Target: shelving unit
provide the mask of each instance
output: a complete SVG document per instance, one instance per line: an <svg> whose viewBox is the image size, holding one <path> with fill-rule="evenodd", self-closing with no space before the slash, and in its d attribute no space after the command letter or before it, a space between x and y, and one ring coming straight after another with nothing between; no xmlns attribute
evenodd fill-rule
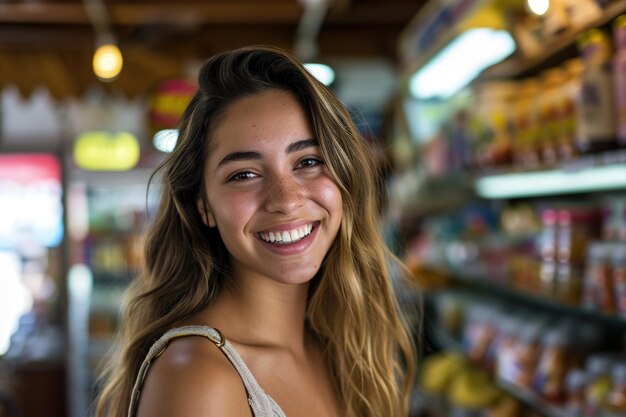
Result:
<svg viewBox="0 0 626 417"><path fill-rule="evenodd" d="M124 292L138 271L137 243L147 221L146 210L151 213L157 200L158 180L151 186L148 195L145 190L151 170L139 169L131 172L111 172L99 173L79 171L73 173L70 186L76 188L81 195L82 207L76 207L74 213L82 212L85 224L81 227L82 235L73 241L73 259L78 272L75 276L70 276L71 283L69 293L71 337L72 358L70 368L69 388L73 394L70 416L81 417L89 414L89 407L94 398L94 384L102 359L110 352L119 321Z"/></svg>
<svg viewBox="0 0 626 417"><path fill-rule="evenodd" d="M431 235L408 242L406 247L419 247L442 243L454 244L450 236L456 236L457 243L474 238L474 229L467 227L456 235L451 230L458 226L451 217L468 203L484 204L496 211L508 205L526 205L534 208L536 215L543 205L569 204L585 199L598 201L610 196L626 198L626 149L615 150L585 155L531 171L524 171L517 167L504 165L506 158L473 159L470 165L482 168L458 174L423 179L410 198L405 198L400 219L409 221L399 224L404 234L407 229L421 234L433 222L442 222L429 229ZM446 276L449 289L439 289L431 295L460 292L474 297L472 302L496 301L494 310L506 315L512 306L520 307L515 313L546 315L554 322L594 327L607 334L606 341L602 336L602 349L616 349L626 329L626 318L561 303L555 299L513 286L513 281L518 282L517 277L490 277L486 269L472 271L469 264L449 262L444 255L441 264L419 265L425 269L434 269L433 276ZM511 81L539 75L543 70L558 66L578 54L577 39L580 34L592 28L609 29L617 16L626 13L626 0L615 0L604 7L602 16L581 26L571 27L547 40L540 52L524 56L520 51L483 72L476 82L491 81ZM498 387L529 409L544 417L567 417L567 411L543 400L533 392L504 381L494 380ZM420 55L405 53L405 77L423 66L459 33L459 25L450 24L447 30L440 30L427 48L418 51ZM464 344L435 324L427 328L435 343L446 351L464 353ZM419 34L413 25L414 32L405 31L400 51L410 50ZM499 251L487 245L483 259L497 264L493 254L510 254L514 251ZM538 281L521 279L527 287L538 288ZM436 258L442 253L441 246L433 246L431 253ZM417 16L413 23L429 28L422 20L424 16ZM425 11L437 10L437 1L431 1ZM531 267L523 272L533 271L540 262L530 259ZM490 2L469 2L478 8ZM599 235L589 235L588 241L602 239ZM579 257L573 267L580 268L583 258ZM531 257L535 250L528 250L521 255ZM438 158L423 164L441 162ZM487 364L483 369L491 369L492 364ZM493 83L495 89L503 83ZM516 250L523 246L511 245ZM446 139L454 138L441 134Z"/></svg>
<svg viewBox="0 0 626 417"><path fill-rule="evenodd" d="M565 51L569 48L575 48L576 39L579 34L589 29L599 27L606 25L621 14L626 12L626 0L620 0L609 4L605 7L603 15L598 19L588 23L582 27L569 28L544 45L540 52L534 55L527 56L515 55L491 67L483 72L480 79L522 78L536 72L536 69L559 64L564 57L573 53Z"/></svg>

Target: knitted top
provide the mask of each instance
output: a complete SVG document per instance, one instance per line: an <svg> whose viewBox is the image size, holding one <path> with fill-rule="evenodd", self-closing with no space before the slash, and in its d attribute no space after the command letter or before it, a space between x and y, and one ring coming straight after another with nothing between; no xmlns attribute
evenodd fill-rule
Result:
<svg viewBox="0 0 626 417"><path fill-rule="evenodd" d="M189 336L204 336L220 348L239 374L244 384L248 397L248 401L254 417L285 417L284 413L275 401L261 388L240 356L233 347L222 335L218 330L207 326L195 325L171 329L155 342L150 349L140 368L131 396L128 412L128 417L134 417L138 404L140 392L151 362L163 353L172 339Z"/></svg>

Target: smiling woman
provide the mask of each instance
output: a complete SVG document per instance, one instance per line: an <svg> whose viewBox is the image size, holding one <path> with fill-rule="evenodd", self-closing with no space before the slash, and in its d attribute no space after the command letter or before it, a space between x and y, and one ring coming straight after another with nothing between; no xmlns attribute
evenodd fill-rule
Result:
<svg viewBox="0 0 626 417"><path fill-rule="evenodd" d="M163 180L160 209L145 242L145 271L131 286L118 345L104 376L105 383L97 407L97 416L300 416L354 417L407 416L414 356L411 337L398 308L389 278L388 263L393 261L379 234L377 199L372 157L342 104L297 61L284 51L267 47L248 47L211 57L200 71L198 91L186 110L175 149L160 168Z"/></svg>

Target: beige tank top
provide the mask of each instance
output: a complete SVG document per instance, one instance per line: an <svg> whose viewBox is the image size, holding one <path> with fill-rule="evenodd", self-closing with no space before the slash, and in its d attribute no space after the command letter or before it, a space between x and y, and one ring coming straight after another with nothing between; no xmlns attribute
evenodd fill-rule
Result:
<svg viewBox="0 0 626 417"><path fill-rule="evenodd" d="M218 347L230 361L241 377L248 395L248 401L254 417L285 417L284 413L278 405L259 385L242 359L233 347L222 335L218 330L207 326L194 325L171 329L153 344L141 366L132 391L128 413L128 417L134 417L138 404L140 392L149 369L150 363L164 352L169 342L176 338L196 335L206 337Z"/></svg>

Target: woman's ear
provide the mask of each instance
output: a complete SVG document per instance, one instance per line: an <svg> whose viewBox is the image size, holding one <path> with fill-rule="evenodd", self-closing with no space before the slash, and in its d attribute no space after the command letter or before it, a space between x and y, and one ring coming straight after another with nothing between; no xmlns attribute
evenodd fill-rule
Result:
<svg viewBox="0 0 626 417"><path fill-rule="evenodd" d="M206 226L211 227L215 227L216 223L213 215L206 201L202 198L197 198L197 208L203 222Z"/></svg>

